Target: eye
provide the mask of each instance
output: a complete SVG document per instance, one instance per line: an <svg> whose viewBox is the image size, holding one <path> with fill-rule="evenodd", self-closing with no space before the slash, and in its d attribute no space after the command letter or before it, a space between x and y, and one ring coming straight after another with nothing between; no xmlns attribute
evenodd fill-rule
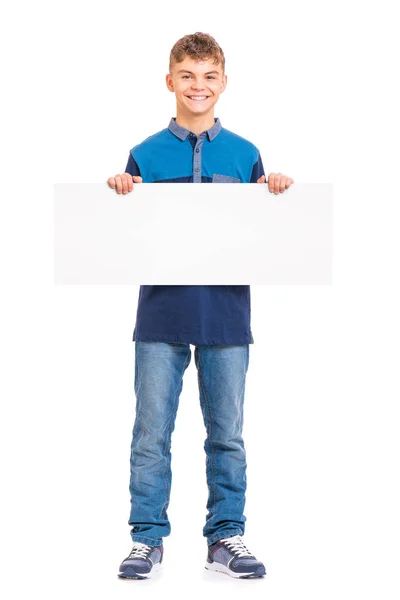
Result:
<svg viewBox="0 0 400 600"><path fill-rule="evenodd" d="M216 79L216 77L212 76L208 76L209 79ZM182 78L186 78L190 77L189 75L186 75L182 76Z"/></svg>

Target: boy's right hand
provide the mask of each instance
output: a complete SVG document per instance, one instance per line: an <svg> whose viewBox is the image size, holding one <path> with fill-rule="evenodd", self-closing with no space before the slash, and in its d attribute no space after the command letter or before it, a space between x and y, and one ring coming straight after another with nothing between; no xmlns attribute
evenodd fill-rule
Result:
<svg viewBox="0 0 400 600"><path fill-rule="evenodd" d="M118 174L114 177L110 177L107 182L112 189L116 189L117 193L120 194L122 193L125 194L133 190L133 183L142 183L142 177L138 176L132 176L128 173L124 173L122 174Z"/></svg>

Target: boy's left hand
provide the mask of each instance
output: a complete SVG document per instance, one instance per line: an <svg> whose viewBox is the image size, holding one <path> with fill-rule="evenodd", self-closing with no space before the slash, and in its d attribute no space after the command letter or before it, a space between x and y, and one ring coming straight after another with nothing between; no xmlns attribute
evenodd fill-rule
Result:
<svg viewBox="0 0 400 600"><path fill-rule="evenodd" d="M284 192L292 183L294 183L293 179L280 173L276 174L272 173L268 176L268 183L269 191L276 194ZM257 181L257 183L265 183L266 178L263 174Z"/></svg>

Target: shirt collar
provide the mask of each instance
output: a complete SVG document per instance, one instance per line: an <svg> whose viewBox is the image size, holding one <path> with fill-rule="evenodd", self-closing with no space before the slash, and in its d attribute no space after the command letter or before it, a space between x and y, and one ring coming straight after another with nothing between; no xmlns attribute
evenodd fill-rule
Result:
<svg viewBox="0 0 400 600"><path fill-rule="evenodd" d="M185 140L189 133L191 133L189 130L181 126L176 123L175 118L171 118L168 129L181 140ZM206 131L209 141L212 141L218 134L222 128L221 123L219 118L216 118L214 124L211 128Z"/></svg>

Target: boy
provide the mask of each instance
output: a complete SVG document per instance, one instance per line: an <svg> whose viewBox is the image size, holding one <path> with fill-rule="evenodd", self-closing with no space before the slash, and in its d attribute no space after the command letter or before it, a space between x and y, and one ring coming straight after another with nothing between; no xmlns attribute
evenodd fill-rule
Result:
<svg viewBox="0 0 400 600"><path fill-rule="evenodd" d="M205 443L207 484L209 491L207 506L208 512L203 534L207 538L208 554L205 568L239 578L259 577L266 574L265 567L245 546L242 539L245 527L246 458L242 434L244 390L249 360L249 344L254 343L250 325L250 286L141 286L134 332L136 416L133 431L130 462L131 470L130 484L131 508L129 522L133 544L132 552L120 565L119 577L140 579L149 577L160 568L163 557L162 538L171 533L167 514L172 476L170 445L185 371L191 360L190 344L194 344L201 405L207 436ZM175 93L177 116L171 120L167 128L149 137L131 150L124 174L109 178L108 184L120 194L133 190L133 183L184 182L211 183L224 182L265 183L265 176L261 157L257 148L247 140L223 128L219 119L214 119L214 106L227 84L223 51L209 34L197 33L182 37L172 48L166 81L168 89ZM289 187L293 180L281 174L271 174L268 179L269 190L277 194Z"/></svg>

